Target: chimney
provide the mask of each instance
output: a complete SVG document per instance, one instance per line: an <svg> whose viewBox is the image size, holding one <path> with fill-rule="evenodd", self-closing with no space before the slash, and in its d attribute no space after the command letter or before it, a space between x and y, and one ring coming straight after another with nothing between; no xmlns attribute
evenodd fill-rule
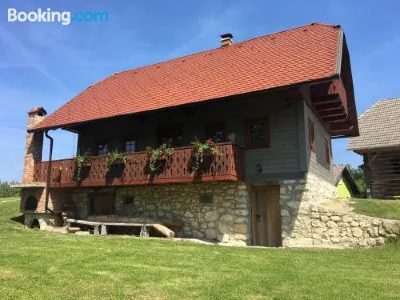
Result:
<svg viewBox="0 0 400 300"><path fill-rule="evenodd" d="M42 161L43 136L43 132L41 131L39 132L28 132L26 137L26 141L24 161L23 170L22 183L32 183L34 180L34 175L35 163ZM47 114L43 107L37 107L32 109L28 113L28 130L32 129L35 126L45 119L46 114Z"/></svg>
<svg viewBox="0 0 400 300"><path fill-rule="evenodd" d="M228 46L233 44L232 38L233 40L233 35L230 33L225 33L227 34L223 34L219 37L221 37L220 41L221 43L221 47L223 47Z"/></svg>

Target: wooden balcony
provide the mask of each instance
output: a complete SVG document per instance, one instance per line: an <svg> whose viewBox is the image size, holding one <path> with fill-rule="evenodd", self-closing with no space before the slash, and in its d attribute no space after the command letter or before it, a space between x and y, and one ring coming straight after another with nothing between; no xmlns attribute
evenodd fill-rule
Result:
<svg viewBox="0 0 400 300"><path fill-rule="evenodd" d="M114 186L140 185L151 184L176 183L222 181L242 181L244 176L243 149L228 143L222 144L217 144L216 147L221 155L221 159L219 163L217 159L209 158L209 163L197 172L192 172L189 166L192 154L192 147L187 147L175 148L171 157L165 161L165 165L159 173L151 173L147 171L148 159L145 152L139 152L132 154L126 155L127 164L113 164L107 173L107 157L103 156L93 157L88 166L83 167L81 173L79 182L76 178L76 168L75 159L56 160L51 162L51 168L50 187L91 187ZM48 162L42 162L35 165L35 182L47 182Z"/></svg>

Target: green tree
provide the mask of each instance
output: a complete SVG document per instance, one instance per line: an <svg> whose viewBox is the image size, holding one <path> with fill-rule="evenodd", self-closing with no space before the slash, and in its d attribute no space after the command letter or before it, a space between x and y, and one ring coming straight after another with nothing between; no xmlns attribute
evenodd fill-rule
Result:
<svg viewBox="0 0 400 300"><path fill-rule="evenodd" d="M19 196L20 194L20 190L21 189L11 188L10 184L14 184L17 182L11 182L1 181L0 179L0 197L12 197Z"/></svg>
<svg viewBox="0 0 400 300"><path fill-rule="evenodd" d="M365 177L362 165L357 167L358 168L352 168L349 164L348 166L349 170L351 175L356 183L360 191L360 195L358 196L365 197L366 197L366 188Z"/></svg>

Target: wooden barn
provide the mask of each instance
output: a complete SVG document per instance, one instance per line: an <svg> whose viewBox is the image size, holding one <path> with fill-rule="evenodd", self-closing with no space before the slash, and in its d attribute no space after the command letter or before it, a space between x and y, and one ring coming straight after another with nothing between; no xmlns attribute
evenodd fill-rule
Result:
<svg viewBox="0 0 400 300"><path fill-rule="evenodd" d="M351 138L349 144L348 149L352 150L358 154L363 155L364 161L364 169L366 181L368 197L376 198L391 199L396 198L400 196L400 98L377 101L369 110L359 116L359 124L360 136Z"/></svg>

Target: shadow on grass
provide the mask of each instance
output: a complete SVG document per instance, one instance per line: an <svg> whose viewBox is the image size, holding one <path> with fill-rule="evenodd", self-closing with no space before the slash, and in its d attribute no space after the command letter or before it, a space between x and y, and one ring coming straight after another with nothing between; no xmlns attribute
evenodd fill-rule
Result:
<svg viewBox="0 0 400 300"><path fill-rule="evenodd" d="M11 221L24 225L24 216L22 213L22 215L10 218Z"/></svg>

